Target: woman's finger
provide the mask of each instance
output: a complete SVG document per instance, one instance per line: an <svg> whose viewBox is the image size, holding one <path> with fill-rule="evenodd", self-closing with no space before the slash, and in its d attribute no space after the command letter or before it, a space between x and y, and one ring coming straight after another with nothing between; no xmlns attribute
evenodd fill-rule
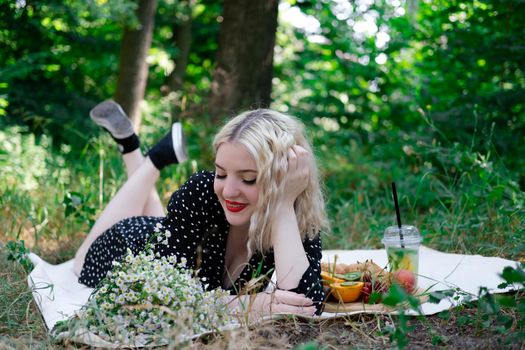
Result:
<svg viewBox="0 0 525 350"><path fill-rule="evenodd" d="M277 290L275 294L275 301L278 303L291 305L296 306L309 306L313 305L313 301L311 299L307 298L302 294L300 294L288 291Z"/></svg>
<svg viewBox="0 0 525 350"><path fill-rule="evenodd" d="M294 172L297 167L297 156L292 147L288 151L288 172Z"/></svg>
<svg viewBox="0 0 525 350"><path fill-rule="evenodd" d="M306 315L310 316L314 314L316 310L317 309L313 306L303 307L299 306L295 306L283 304L276 304L278 305L273 305L272 309L272 313L289 313L293 314Z"/></svg>
<svg viewBox="0 0 525 350"><path fill-rule="evenodd" d="M296 144L292 146L292 148L296 154L308 154L308 151L303 147L299 145Z"/></svg>
<svg viewBox="0 0 525 350"><path fill-rule="evenodd" d="M300 169L302 175L306 178L308 178L309 170L309 164L310 160L309 157L310 157L309 153L305 152L307 153L302 154L299 159L298 162L298 169Z"/></svg>
<svg viewBox="0 0 525 350"><path fill-rule="evenodd" d="M298 145L293 145L292 148L296 156L297 162L297 169L300 170L304 171L308 171L308 166L310 155L310 153L304 148Z"/></svg>

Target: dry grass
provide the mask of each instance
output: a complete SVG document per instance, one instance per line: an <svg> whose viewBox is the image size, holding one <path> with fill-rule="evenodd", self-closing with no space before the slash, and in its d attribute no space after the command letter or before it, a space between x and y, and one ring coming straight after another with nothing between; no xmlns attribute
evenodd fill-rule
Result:
<svg viewBox="0 0 525 350"><path fill-rule="evenodd" d="M88 226L84 219L94 217L88 209L100 209L96 200L87 201L80 211L81 217L65 217L63 201L65 191L96 194L98 190L99 160L96 152L81 161L70 164L72 174L82 174L71 178L66 188L56 185L51 177L39 179L41 191L26 192L19 190L14 182L0 194L0 315L0 349L84 348L76 344L57 344L49 337L26 283L26 274L20 267L7 261L1 242L14 239L25 239L27 247L51 263L58 263L71 258L81 241ZM462 170L466 175L460 183L438 176L427 176L423 188L430 189L414 195L410 190L419 187L421 174L406 173L400 185L406 195L402 203L409 208L406 220L419 226L425 237L425 244L444 251L500 256L515 260L525 259L524 218L522 205L523 191L507 188L504 197L491 197L492 189L506 184L503 169L486 178L480 178L476 172L482 172L474 164ZM313 342L307 349L314 349L318 343L327 349L363 348L368 349L393 347L384 330L394 319L387 316L357 315L338 319L309 322L302 319L281 319L201 338L182 347L194 349L289 349L308 342ZM379 246L381 231L392 222L390 199L376 182L390 177L389 162L376 162L364 157L362 162L376 164L379 170L355 172L345 172L338 163L334 165L342 180L330 189L330 197L335 198L331 208L334 230L331 236L322 237L324 248L350 249ZM408 333L409 343L408 348L419 349L433 348L437 345L448 348L525 348L520 342L505 344L505 339L516 333L516 328L500 333L490 326L479 330L468 324L462 325L461 319L475 317L477 310L464 308L452 311L447 319L437 316L410 320L415 329ZM107 197L118 188L121 165L120 158L116 155L105 163L104 191ZM470 152L459 150L458 159L470 159ZM517 310L508 311L511 317L518 318ZM349 183L358 186L348 191L347 187ZM177 185L166 180L167 188ZM50 168L49 174L61 169ZM20 174L32 170L22 168ZM45 153L46 157L53 157L53 153ZM360 174L368 174L363 179Z"/></svg>
<svg viewBox="0 0 525 350"><path fill-rule="evenodd" d="M369 315L361 314L325 320L309 320L297 317L283 317L220 333L204 336L194 341L181 344L172 344L164 348L173 349L272 349L380 349L394 347L385 332L386 326L396 320L389 315ZM25 272L17 265L7 261L5 250L1 249L0 254L0 314L0 349L84 349L89 347L72 343L56 343L49 337L26 282ZM464 349L495 348L523 349L524 345L517 342L505 343L506 339L518 330L512 329L505 333L497 333L487 329L478 329L471 324L460 325L459 318L475 318L477 310L473 308L459 308L448 313L446 318L442 315L410 319L409 324L413 329L407 334L409 341L408 349L429 349L438 346L453 349L459 348ZM507 310L507 314L519 318L515 310Z"/></svg>
<svg viewBox="0 0 525 350"><path fill-rule="evenodd" d="M7 256L2 247L0 249L0 348L15 348L17 349L30 348L41 345L45 347L50 344L50 340L47 334L44 322L36 305L33 299L31 291L28 287L24 270L17 264L7 261Z"/></svg>

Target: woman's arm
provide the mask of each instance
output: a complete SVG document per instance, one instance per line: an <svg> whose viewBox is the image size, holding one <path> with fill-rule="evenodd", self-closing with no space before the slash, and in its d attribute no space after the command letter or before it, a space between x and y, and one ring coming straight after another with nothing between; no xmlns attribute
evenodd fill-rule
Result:
<svg viewBox="0 0 525 350"><path fill-rule="evenodd" d="M282 289L292 289L298 287L300 281L306 270L310 265L303 246L298 226L297 219L294 208L294 204L296 199L306 188L309 178L309 164L311 155L302 147L295 145L288 151L288 169L284 180L285 182L284 189L278 206L276 219L272 231L272 243L274 251L277 280L277 286Z"/></svg>
<svg viewBox="0 0 525 350"><path fill-rule="evenodd" d="M284 203L279 206L279 214L272 232L272 240L274 251L276 275L278 288L288 290L298 287L300 280L306 270L309 266L309 264L302 242L293 205L283 205Z"/></svg>
<svg viewBox="0 0 525 350"><path fill-rule="evenodd" d="M301 240L294 205L297 196L305 190L309 179L309 165L311 155L303 148L296 145L289 151L288 160L288 170L285 178L286 182L278 210L278 214L272 232L272 242L274 250L277 284L279 288L304 295L313 300L317 314L321 313L324 294L320 278L321 242L319 237Z"/></svg>

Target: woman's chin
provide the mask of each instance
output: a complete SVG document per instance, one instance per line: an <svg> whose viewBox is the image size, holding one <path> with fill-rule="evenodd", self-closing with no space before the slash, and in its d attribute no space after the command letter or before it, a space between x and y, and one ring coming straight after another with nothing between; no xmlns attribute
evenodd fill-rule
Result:
<svg viewBox="0 0 525 350"><path fill-rule="evenodd" d="M249 226L250 222L250 217L247 217L244 215L235 214L231 213L226 213L226 218L230 226Z"/></svg>

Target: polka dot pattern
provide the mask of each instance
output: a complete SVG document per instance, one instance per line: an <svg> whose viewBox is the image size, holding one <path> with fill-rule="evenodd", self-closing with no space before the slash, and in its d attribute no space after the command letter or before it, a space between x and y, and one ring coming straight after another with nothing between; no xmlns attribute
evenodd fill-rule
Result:
<svg viewBox="0 0 525 350"><path fill-rule="evenodd" d="M224 263L229 226L222 208L213 190L214 172L201 171L192 175L185 184L173 193L168 204L166 217L150 217L144 216L127 218L115 224L95 240L88 251L80 277L79 282L94 288L112 268L112 261L121 260L129 247L135 254L143 249L147 240L154 231L155 226L159 223L170 233L167 244L157 244L154 249L162 256L176 255L177 259L186 258L188 267L196 270L199 277L208 285L208 290L223 287ZM320 307L324 297L320 276L321 242L319 236L312 240L304 239L303 244L310 265L303 275L299 286L291 291L304 294L312 299L320 312ZM269 276L256 291L264 290L275 267L273 251L271 250L265 254L256 251L237 279L228 289L231 294L236 294L243 289L248 281L264 275Z"/></svg>

